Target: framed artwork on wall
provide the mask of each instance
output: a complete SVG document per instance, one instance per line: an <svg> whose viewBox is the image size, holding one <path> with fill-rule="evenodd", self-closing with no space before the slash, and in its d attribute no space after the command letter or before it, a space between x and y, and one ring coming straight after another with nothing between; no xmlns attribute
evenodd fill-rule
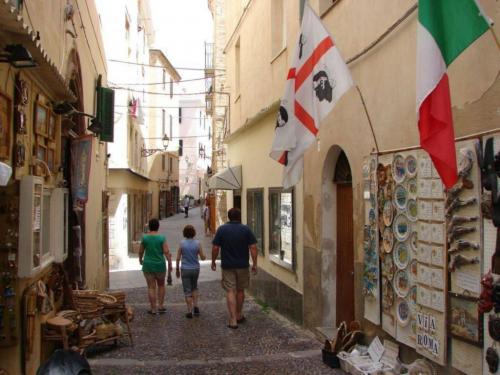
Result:
<svg viewBox="0 0 500 375"><path fill-rule="evenodd" d="M46 163L47 163L47 146L43 145L38 142L36 142L35 147L35 154L36 158ZM39 164L38 163L35 167L34 174L38 176L44 176L45 174L45 169Z"/></svg>
<svg viewBox="0 0 500 375"><path fill-rule="evenodd" d="M482 316L478 313L477 302L477 298L470 297L456 294L450 294L450 302L449 331L452 337L469 343L475 345L482 347L483 338L482 321Z"/></svg>
<svg viewBox="0 0 500 375"><path fill-rule="evenodd" d="M6 96L0 93L0 159L9 159L10 140L10 136L11 112L11 100Z"/></svg>
<svg viewBox="0 0 500 375"><path fill-rule="evenodd" d="M34 129L35 133L44 136L48 136L48 128L49 112L48 108L40 103L35 103L34 120Z"/></svg>

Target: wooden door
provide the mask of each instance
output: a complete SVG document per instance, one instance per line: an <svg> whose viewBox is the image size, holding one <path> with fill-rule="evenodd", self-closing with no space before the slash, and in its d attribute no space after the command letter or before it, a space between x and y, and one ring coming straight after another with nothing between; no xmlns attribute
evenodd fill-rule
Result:
<svg viewBox="0 0 500 375"><path fill-rule="evenodd" d="M337 327L342 320L348 323L354 319L354 260L353 237L353 193L351 184L337 184L337 269L336 304L336 321Z"/></svg>

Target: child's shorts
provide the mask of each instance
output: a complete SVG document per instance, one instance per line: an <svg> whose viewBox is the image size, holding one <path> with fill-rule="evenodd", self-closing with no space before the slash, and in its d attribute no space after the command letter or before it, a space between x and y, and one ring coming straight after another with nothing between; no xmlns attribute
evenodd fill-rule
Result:
<svg viewBox="0 0 500 375"><path fill-rule="evenodd" d="M184 294L187 298L188 297L192 296L192 292L198 289L197 286L198 279L200 270L198 269L181 269L181 276Z"/></svg>

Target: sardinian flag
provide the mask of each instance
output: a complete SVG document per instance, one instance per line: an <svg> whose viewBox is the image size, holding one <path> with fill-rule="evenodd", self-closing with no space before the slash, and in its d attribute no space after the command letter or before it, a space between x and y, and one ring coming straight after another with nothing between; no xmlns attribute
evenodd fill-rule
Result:
<svg viewBox="0 0 500 375"><path fill-rule="evenodd" d="M303 154L314 141L319 129L321 120L325 118L340 98L353 84L352 78L348 69L330 35L310 6L305 3L301 31L296 49L292 66L289 71L284 95L281 101L275 129L275 136L271 150L270 156L284 165L283 180L283 187L286 189L294 185L299 181L303 171Z"/></svg>

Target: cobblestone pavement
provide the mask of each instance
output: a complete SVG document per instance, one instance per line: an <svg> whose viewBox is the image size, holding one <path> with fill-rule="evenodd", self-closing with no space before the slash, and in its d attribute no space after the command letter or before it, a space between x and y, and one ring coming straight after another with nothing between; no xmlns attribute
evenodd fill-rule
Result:
<svg viewBox="0 0 500 375"><path fill-rule="evenodd" d="M202 281L200 285L200 317L192 319L184 318L185 308L181 285L177 284L167 288L167 314L154 316L147 314L148 304L145 288L127 289L127 302L134 307L135 316L131 326L135 347L131 347L126 339L122 339L117 346L102 346L87 354L94 375L172 374L341 374L341 371L331 369L322 363L320 350L321 344L309 333L301 329L249 298L245 306L246 323L240 325L236 331L226 327L226 306L223 292L218 281Z"/></svg>

